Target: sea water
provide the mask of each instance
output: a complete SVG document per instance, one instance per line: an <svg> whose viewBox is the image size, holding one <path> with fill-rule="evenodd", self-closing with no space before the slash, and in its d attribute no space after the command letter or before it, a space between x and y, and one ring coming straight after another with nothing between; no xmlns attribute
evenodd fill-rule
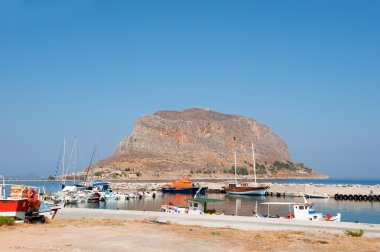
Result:
<svg viewBox="0 0 380 252"><path fill-rule="evenodd" d="M341 213L342 215L341 221L350 222L373 223L380 224L380 201L341 201L331 198L329 199L311 199L317 212L328 213L332 214ZM221 194L208 194L206 197L222 199L223 201L208 204L207 209L214 209L218 212L223 212L227 215L252 216L254 212L261 214L268 214L268 206L260 203L265 202L303 202L303 199L299 197L273 197L269 196L265 197L251 196L236 196ZM179 194L164 194L160 197L152 198L135 199L107 200L106 202L94 203L81 203L77 205L69 205L66 207L75 207L128 210L155 211L160 211L162 202L168 203L171 202L177 206L186 206L188 197L189 199L193 195ZM284 180L270 180L269 182L275 183L326 184L348 184L379 185L380 180L341 180L337 179L319 180ZM47 182L12 182L12 184L22 184L47 188L46 192L53 192L61 189L61 183L49 181ZM289 210L286 205L270 205L269 212L270 215L276 215L285 216ZM66 184L72 184L71 181Z"/></svg>

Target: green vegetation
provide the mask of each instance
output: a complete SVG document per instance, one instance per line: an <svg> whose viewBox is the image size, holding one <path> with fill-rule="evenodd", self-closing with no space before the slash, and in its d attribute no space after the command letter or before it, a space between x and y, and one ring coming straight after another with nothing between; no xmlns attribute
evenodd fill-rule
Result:
<svg viewBox="0 0 380 252"><path fill-rule="evenodd" d="M364 232L362 229L358 230L354 231L356 230L352 230L348 229L344 231L345 234L351 236L355 237L359 237L363 236Z"/></svg>
<svg viewBox="0 0 380 252"><path fill-rule="evenodd" d="M220 235L222 233L218 231L212 231L211 234L214 235Z"/></svg>
<svg viewBox="0 0 380 252"><path fill-rule="evenodd" d="M119 176L119 174L117 173L113 173L109 176L113 179L117 179Z"/></svg>
<svg viewBox="0 0 380 252"><path fill-rule="evenodd" d="M205 169L204 171L203 169L203 174L211 174L212 172L212 170L210 169Z"/></svg>
<svg viewBox="0 0 380 252"><path fill-rule="evenodd" d="M216 213L216 210L214 209L209 209L205 211L205 214L212 214Z"/></svg>
<svg viewBox="0 0 380 252"><path fill-rule="evenodd" d="M14 219L11 217L0 216L0 226L9 226L14 225Z"/></svg>
<svg viewBox="0 0 380 252"><path fill-rule="evenodd" d="M142 173L138 171L135 173L137 177L143 176L142 175Z"/></svg>
<svg viewBox="0 0 380 252"><path fill-rule="evenodd" d="M236 170L237 175L248 175L248 172L247 168L243 167L237 167ZM230 173L234 174L235 172L235 168L233 165L230 170Z"/></svg>
<svg viewBox="0 0 380 252"><path fill-rule="evenodd" d="M98 176L96 177L102 176L103 172L99 171L98 171L94 173L94 176Z"/></svg>
<svg viewBox="0 0 380 252"><path fill-rule="evenodd" d="M296 171L298 170L293 163L289 162L290 161L284 162L276 161L273 163L273 167L278 170L285 169L285 170Z"/></svg>
<svg viewBox="0 0 380 252"><path fill-rule="evenodd" d="M51 175L49 175L48 178L48 180L55 180L55 176Z"/></svg>

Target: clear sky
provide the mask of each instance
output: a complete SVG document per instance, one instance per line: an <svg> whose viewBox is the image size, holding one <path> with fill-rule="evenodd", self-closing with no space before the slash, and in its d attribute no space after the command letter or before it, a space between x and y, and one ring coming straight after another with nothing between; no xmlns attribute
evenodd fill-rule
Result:
<svg viewBox="0 0 380 252"><path fill-rule="evenodd" d="M206 107L219 112L245 115L254 118L267 125L287 143L293 160L336 178L380 178L380 1L223 1L219 0L179 1L33 1L1 0L0 8L0 175L25 177L31 175L46 176L54 173L64 136L70 144L75 136L79 137L78 155L79 168L87 166L98 134L100 138L100 156L104 158L112 154L123 137L130 134L136 120L141 114L151 114L158 110L175 110L196 107Z"/></svg>

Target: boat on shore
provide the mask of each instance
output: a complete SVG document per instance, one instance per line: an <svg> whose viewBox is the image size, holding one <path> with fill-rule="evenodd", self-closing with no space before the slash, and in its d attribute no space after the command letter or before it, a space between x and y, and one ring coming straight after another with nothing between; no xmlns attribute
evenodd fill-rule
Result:
<svg viewBox="0 0 380 252"><path fill-rule="evenodd" d="M208 188L206 187L202 187L193 183L192 183L191 179L187 177L188 178L184 178L178 181L175 181L170 184L168 184L161 188L161 191L164 193L176 193L195 194L201 188L200 194L204 194Z"/></svg>
<svg viewBox="0 0 380 252"><path fill-rule="evenodd" d="M43 201L39 199L39 192L33 187L22 185L6 185L4 176L0 175L3 179L3 183L0 186L0 216L11 217L18 221L39 222L45 222L45 217L42 211L51 213L52 209L50 208L47 210L40 209L41 204L43 204ZM6 191L6 186L10 186L10 196L7 198ZM50 215L54 218L55 214L61 208L57 206L54 210L54 215Z"/></svg>

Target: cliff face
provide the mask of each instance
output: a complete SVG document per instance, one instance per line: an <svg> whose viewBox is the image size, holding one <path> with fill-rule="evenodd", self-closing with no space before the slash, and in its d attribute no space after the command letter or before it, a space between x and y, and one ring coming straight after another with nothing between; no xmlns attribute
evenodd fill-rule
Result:
<svg viewBox="0 0 380 252"><path fill-rule="evenodd" d="M97 166L123 170L142 170L143 174L157 174L184 173L217 174L226 173L234 163L234 153L236 149L238 166L245 167L250 171L252 170L252 153L251 144L254 143L257 164L262 164L261 174L269 176L274 174L281 175L273 169L273 163L293 164L299 174L311 173L309 169L294 164L289 155L287 145L265 125L247 117L234 115L230 115L202 109L188 109L181 111L160 111L150 115L145 115L139 118L131 135L126 137L120 142L114 155L100 162Z"/></svg>

